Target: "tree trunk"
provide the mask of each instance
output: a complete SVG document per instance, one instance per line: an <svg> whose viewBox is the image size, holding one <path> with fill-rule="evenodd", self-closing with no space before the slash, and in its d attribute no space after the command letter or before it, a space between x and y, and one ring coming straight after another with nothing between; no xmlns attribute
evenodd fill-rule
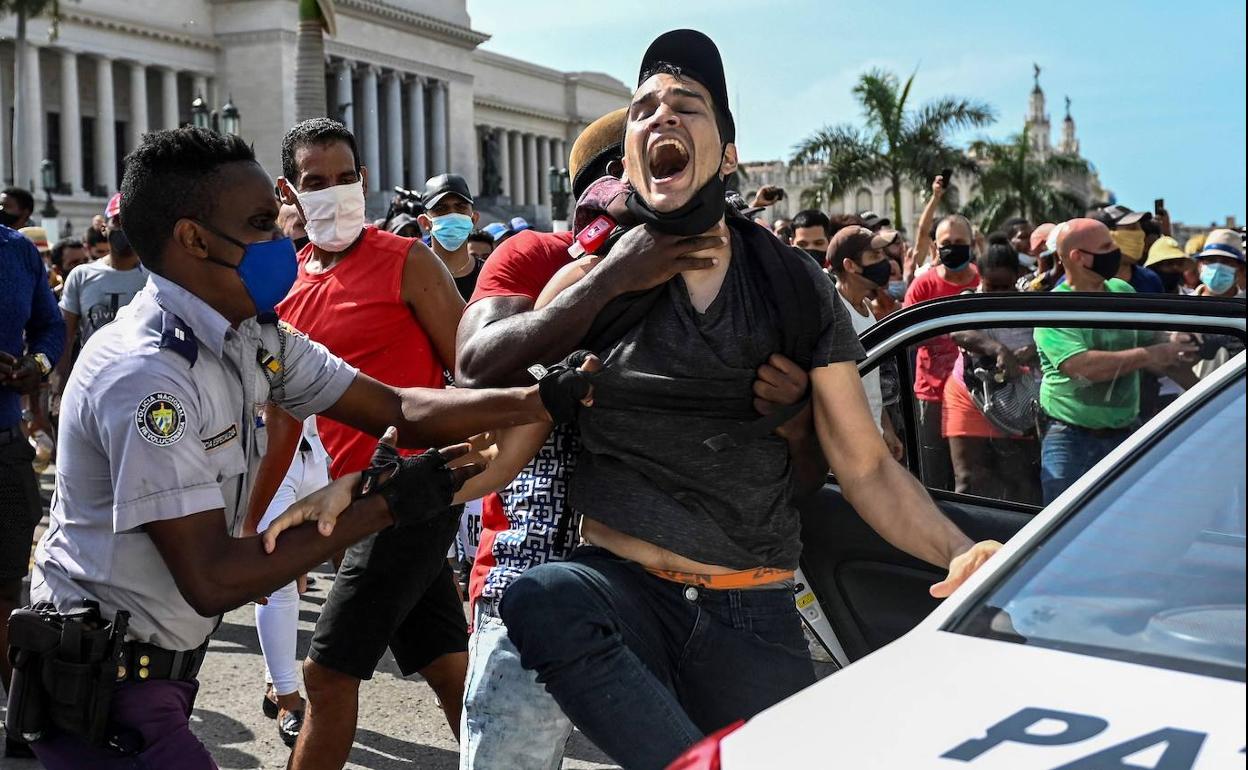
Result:
<svg viewBox="0 0 1248 770"><path fill-rule="evenodd" d="M326 115L327 107L325 84L325 60L323 30L322 22L318 19L313 20L301 20L298 25L297 42L296 75L295 81L296 91L295 98L296 120L301 121Z"/></svg>
<svg viewBox="0 0 1248 770"><path fill-rule="evenodd" d="M900 174L894 172L891 176L893 199L893 213L891 219L893 219L893 228L900 230L905 229L905 221L901 206L901 188L902 178Z"/></svg>

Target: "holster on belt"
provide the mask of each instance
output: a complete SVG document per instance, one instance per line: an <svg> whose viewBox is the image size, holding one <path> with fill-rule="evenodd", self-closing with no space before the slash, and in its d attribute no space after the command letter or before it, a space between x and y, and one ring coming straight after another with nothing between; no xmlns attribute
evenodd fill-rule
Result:
<svg viewBox="0 0 1248 770"><path fill-rule="evenodd" d="M103 745L108 737L110 702L124 653L124 641L130 614L120 610L111 623L103 620L96 602L84 601L82 607L61 614L51 603L42 602L13 612L9 620L9 659L14 673L9 693L6 729L10 735L20 735L28 741L38 740L52 727L78 736L93 745Z"/></svg>

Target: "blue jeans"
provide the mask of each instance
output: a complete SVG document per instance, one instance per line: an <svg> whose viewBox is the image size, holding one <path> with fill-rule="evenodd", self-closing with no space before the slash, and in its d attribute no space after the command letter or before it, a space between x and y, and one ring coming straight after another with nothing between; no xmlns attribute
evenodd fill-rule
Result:
<svg viewBox="0 0 1248 770"><path fill-rule="evenodd" d="M549 563L530 569L506 590L499 610L525 669L532 670L577 728L627 770L662 769L703 735L754 715L816 681L791 589L713 590L679 584L655 577L639 566L597 547L580 547L565 562Z"/></svg>
<svg viewBox="0 0 1248 770"><path fill-rule="evenodd" d="M1092 431L1054 420L1046 431L1042 441L1041 458L1041 481L1044 505L1049 504L1115 448L1132 433L1132 427L1116 431Z"/></svg>
<svg viewBox="0 0 1248 770"><path fill-rule="evenodd" d="M517 652L507 635L507 628L488 604L482 599L476 606L474 629L470 639L468 670L460 731L460 770L557 770L561 766L565 747L572 732L572 724L531 672L523 669Z"/></svg>

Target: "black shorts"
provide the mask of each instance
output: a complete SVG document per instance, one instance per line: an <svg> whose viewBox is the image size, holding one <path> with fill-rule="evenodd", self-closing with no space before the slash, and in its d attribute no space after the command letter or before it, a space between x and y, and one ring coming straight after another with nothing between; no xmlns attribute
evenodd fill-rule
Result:
<svg viewBox="0 0 1248 770"><path fill-rule="evenodd" d="M468 633L464 611L446 555L458 529L462 506L456 506L449 513L428 525L403 528L392 527L375 534L348 549L315 628L308 656L318 664L358 679L370 679L387 646L391 649L404 676L416 673L444 654L467 651Z"/></svg>
<svg viewBox="0 0 1248 770"><path fill-rule="evenodd" d="M32 466L34 451L17 426L12 426L13 435L0 430L0 473L0 582L19 580L28 573L34 531L42 517L42 507L37 478Z"/></svg>

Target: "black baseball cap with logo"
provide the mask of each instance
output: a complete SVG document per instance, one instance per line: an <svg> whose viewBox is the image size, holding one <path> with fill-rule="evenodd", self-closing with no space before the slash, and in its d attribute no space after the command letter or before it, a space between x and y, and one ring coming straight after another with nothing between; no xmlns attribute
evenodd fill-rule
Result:
<svg viewBox="0 0 1248 770"><path fill-rule="evenodd" d="M713 41L704 33L689 29L679 29L664 33L653 41L643 56L639 70L637 86L641 85L657 64L666 63L678 68L683 76L695 81L707 89L720 119L721 140L726 144L735 142L735 124L729 106L724 70L719 50Z"/></svg>
<svg viewBox="0 0 1248 770"><path fill-rule="evenodd" d="M453 194L465 200L469 204L473 206L474 202L466 180L460 175L447 173L438 175L427 180L422 197L422 203L426 209L432 209L444 197L449 194Z"/></svg>

